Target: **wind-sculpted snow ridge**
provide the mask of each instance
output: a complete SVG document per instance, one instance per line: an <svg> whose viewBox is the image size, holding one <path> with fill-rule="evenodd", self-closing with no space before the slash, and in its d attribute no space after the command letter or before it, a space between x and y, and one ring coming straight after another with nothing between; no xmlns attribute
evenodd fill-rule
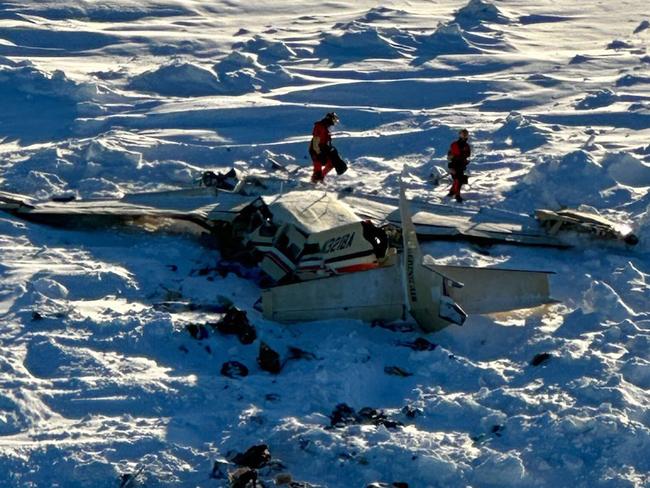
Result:
<svg viewBox="0 0 650 488"><path fill-rule="evenodd" d="M247 52L256 54L259 61L266 64L274 64L283 61L289 60L296 57L297 53L283 42L275 39L269 39L265 36L255 35L253 38L246 41L236 43L232 46L234 50Z"/></svg>
<svg viewBox="0 0 650 488"><path fill-rule="evenodd" d="M650 76L643 76L633 75L628 73L619 78L616 82L616 87L629 87L641 84L646 85L650 85Z"/></svg>
<svg viewBox="0 0 650 488"><path fill-rule="evenodd" d="M167 185L190 185L201 174L199 169L185 162L169 159L147 161L143 159L143 152L147 153L148 148L143 138L139 138L142 147L130 143L134 135L117 131L95 138L62 143L54 147L41 148L27 152L5 172L11 183L5 186L6 190L45 199L55 196L70 195L85 198L119 198L130 188L163 187ZM156 145L158 142L152 140L149 144Z"/></svg>
<svg viewBox="0 0 650 488"><path fill-rule="evenodd" d="M536 126L527 118L523 115L518 113L511 113L507 117L502 126L493 133L493 145L497 148L514 147L518 148L523 152L537 148L545 144L549 141L549 136L547 131Z"/></svg>
<svg viewBox="0 0 650 488"><path fill-rule="evenodd" d="M155 69L144 72L132 78L128 86L133 90L156 93L160 95L182 97L193 97L223 95L239 95L256 91L268 91L271 87L282 86L291 82L294 78L288 71L278 64L263 66L251 55L233 51L209 69L196 64L178 59L172 61Z"/></svg>
<svg viewBox="0 0 650 488"><path fill-rule="evenodd" d="M16 13L38 16L46 19L59 20L77 19L82 21L103 22L117 22L134 21L150 17L167 17L191 14L193 12L180 2L170 1L160 1L151 5L137 0L110 0L99 2L82 1L74 4L49 0L43 0L29 3L8 0L1 3L0 10L0 17Z"/></svg>
<svg viewBox="0 0 650 488"><path fill-rule="evenodd" d="M470 0L468 4L458 10L454 16L454 22L466 29L472 29L481 26L486 23L506 24L511 22L511 18L507 15L493 3L482 0Z"/></svg>
<svg viewBox="0 0 650 488"><path fill-rule="evenodd" d="M514 50L501 31L494 28L488 24L507 24L511 21L508 16L504 15L494 4L480 0L471 0L466 6L458 10L451 21L444 23L439 23L435 31L431 34L423 36L416 36L416 56L414 64L418 65L442 55L452 55L475 54L492 51L501 52Z"/></svg>
<svg viewBox="0 0 650 488"><path fill-rule="evenodd" d="M616 102L619 98L617 94L613 91L611 89L605 88L587 94L587 95L575 104L576 108L580 110L588 110L600 108L608 106Z"/></svg>
<svg viewBox="0 0 650 488"><path fill-rule="evenodd" d="M395 34L395 30L386 31L382 28L365 24L357 21L342 25L343 34L331 33L324 34L319 44L314 48L314 55L320 58L330 60L336 63L340 63L370 59L388 59L402 57L401 46L391 39L391 35Z"/></svg>
<svg viewBox="0 0 650 488"><path fill-rule="evenodd" d="M440 23L432 34L422 36L416 36L415 55L414 65L418 65L440 56L447 55L472 55L490 52L512 51L513 49L500 32L492 31L485 33L468 30L458 23L454 22Z"/></svg>
<svg viewBox="0 0 650 488"><path fill-rule="evenodd" d="M123 102L128 99L105 86L93 83L72 81L61 69L51 73L38 68L29 61L14 62L1 57L0 62L0 98L3 108L0 118L0 137L6 137L11 140L17 139L27 143L63 138L73 133L76 117L88 114L106 113L100 105ZM25 114L31 114L26 119Z"/></svg>
<svg viewBox="0 0 650 488"><path fill-rule="evenodd" d="M602 165L610 176L616 180L619 184L637 188L650 187L650 164L643 162L633 155L625 152L607 153L603 158Z"/></svg>
<svg viewBox="0 0 650 488"><path fill-rule="evenodd" d="M228 92L231 94L243 93L258 90L267 91L272 88L291 84L294 78L284 67L275 62L266 66L262 65L250 55L242 53L238 51L233 51L212 67L218 74L220 80ZM264 59L269 59L270 55L261 56ZM272 59L278 60L281 58L274 58Z"/></svg>
<svg viewBox="0 0 650 488"><path fill-rule="evenodd" d="M219 94L224 91L216 74L210 70L189 62L176 59L167 64L140 74L132 78L129 84L129 89L157 93L161 95L185 97L213 95Z"/></svg>
<svg viewBox="0 0 650 488"><path fill-rule="evenodd" d="M125 97L119 95L105 86L92 83L80 83L69 78L64 71L58 70L51 73L38 68L30 61L15 62L0 56L0 86L4 97L11 87L17 92L24 94L32 99L40 97L57 98L63 100L69 100L73 102L102 102L106 103L124 101Z"/></svg>
<svg viewBox="0 0 650 488"><path fill-rule="evenodd" d="M480 49L476 48L466 37L466 34L458 23L448 23L446 24L439 24L435 31L430 35L421 39L422 46L419 52L421 54L425 52L432 55L459 54L466 54L479 53Z"/></svg>
<svg viewBox="0 0 650 488"><path fill-rule="evenodd" d="M616 39L607 44L607 45L606 49L619 51L617 50L625 50L633 48L633 44L627 41L625 41L620 39Z"/></svg>
<svg viewBox="0 0 650 488"><path fill-rule="evenodd" d="M363 16L358 19L361 22L369 22L367 23L386 21L392 21L404 19L404 17L408 15L408 12L404 10L400 10L387 7L379 6L381 7L376 7L369 10Z"/></svg>
<svg viewBox="0 0 650 488"><path fill-rule="evenodd" d="M512 193L514 197L523 196L522 191L529 198L534 198L538 205L554 208L574 207L584 203L600 209L605 209L615 207L635 199L635 189L650 186L650 165L627 153L608 153L598 162L588 151L578 150L559 158L555 157L544 158L534 166ZM589 182L588 189L580 183Z"/></svg>
<svg viewBox="0 0 650 488"><path fill-rule="evenodd" d="M644 20L640 22L638 26L634 29L633 34L637 34L642 32L650 28L650 21L646 20Z"/></svg>
<svg viewBox="0 0 650 488"><path fill-rule="evenodd" d="M640 245L642 245L646 251L646 252L650 252L650 202L646 208L644 212L640 215L638 219L638 223L635 230L638 236L640 241ZM646 278L645 282L643 283L646 290L650 285L650 278Z"/></svg>

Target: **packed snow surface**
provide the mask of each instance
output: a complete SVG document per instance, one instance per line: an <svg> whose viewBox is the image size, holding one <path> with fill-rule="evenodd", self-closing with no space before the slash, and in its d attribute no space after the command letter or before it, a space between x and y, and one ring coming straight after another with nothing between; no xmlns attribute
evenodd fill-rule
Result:
<svg viewBox="0 0 650 488"><path fill-rule="evenodd" d="M257 271L223 266L219 254L190 236L125 229L54 229L0 214L0 485L13 487L228 486L236 454L265 443L273 459L258 471L266 486L293 479L296 486L365 487L374 482L408 487L650 487L650 35L648 10L643 2L571 2L563 0L373 2L144 0L11 0L0 2L0 189L33 197L120 197L129 192L188 187L206 169L270 174L272 161L297 169L292 178L308 181L311 169L306 149L313 123L331 110L341 116L333 140L351 167L343 177L328 176L327 190L396 196L403 168L408 197L438 203L445 200L447 185L433 186L428 175L446 167L446 150L460 128L469 128L473 150L465 204L532 214L535 209L586 206L635 230L641 241L634 249L585 239L568 251L432 242L423 247L441 263L549 270L555 305L494 316L471 316L465 325L425 336L409 321L386 328L349 320L282 325L265 320L253 306L261 293ZM252 345L200 325L219 321L225 300L246 312L258 335ZM279 353L284 365L278 375L262 370L256 360L262 341Z"/></svg>

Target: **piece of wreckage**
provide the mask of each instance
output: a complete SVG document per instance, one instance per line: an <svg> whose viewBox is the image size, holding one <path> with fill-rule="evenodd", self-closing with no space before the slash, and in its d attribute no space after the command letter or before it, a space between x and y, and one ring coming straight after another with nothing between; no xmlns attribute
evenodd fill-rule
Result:
<svg viewBox="0 0 650 488"><path fill-rule="evenodd" d="M452 324L463 325L469 313L486 314L534 307L554 302L549 295L549 272L438 265L431 256L423 256L402 185L400 193L400 208L402 228L402 248L401 259L363 272L334 275L327 278L274 286L262 291L261 308L265 317L280 322L292 322L344 318L389 322L406 319L409 313L424 331L435 332Z"/></svg>
<svg viewBox="0 0 650 488"><path fill-rule="evenodd" d="M255 179L241 179L232 171L223 175L207 172L202 176L202 186L187 189L129 194L118 200L52 201L39 203L22 196L0 191L0 209L30 221L62 227L105 227L117 224L133 224L152 229L166 228L168 222L185 224L196 229L230 256L256 263L276 284L262 292L261 309L265 317L280 322L287 322L345 318L388 322L407 318L409 312L424 331L437 331L453 323L461 325L469 313L488 313L533 307L550 302L547 272L437 265L430 256L422 256L417 238L418 224L425 239L439 234L431 214L424 214L419 223L414 223L402 188L399 207L399 221L402 225L401 239L390 221L396 217L391 209L382 227L360 218L358 209L361 204L358 198L350 205L344 199L320 190L295 190L273 195L260 195L259 186L264 184ZM503 229L492 228L492 239L509 243L512 235ZM386 211L386 202L360 209L375 215ZM540 245L543 236L539 235L531 242L525 233L523 244ZM545 245L556 245L556 241L550 239ZM397 247L404 248L400 258ZM477 237L485 238L485 229Z"/></svg>
<svg viewBox="0 0 650 488"><path fill-rule="evenodd" d="M572 231L594 235L600 238L609 239L616 241L621 241L629 245L634 245L638 244L639 240L630 226L618 224L606 218L592 210L580 207L576 209L567 208L554 211L546 209L539 209L535 211L535 216L540 223L542 227L546 229L549 235L554 236L563 231Z"/></svg>

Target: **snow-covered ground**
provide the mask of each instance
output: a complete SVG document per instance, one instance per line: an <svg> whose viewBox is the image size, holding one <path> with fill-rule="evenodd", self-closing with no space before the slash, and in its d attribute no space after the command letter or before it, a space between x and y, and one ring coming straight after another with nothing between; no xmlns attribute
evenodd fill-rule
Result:
<svg viewBox="0 0 650 488"><path fill-rule="evenodd" d="M461 126L470 129L474 153L466 204L532 213L535 208L586 205L635 228L642 241L633 250L586 241L570 251L436 243L424 248L441 262L552 270L552 293L561 303L533 312L471 317L464 326L425 336L438 347L420 352L405 346L423 335L405 323L391 331L355 321L327 321L284 326L264 320L253 307L260 291L254 280L216 270L220 255L189 237L127 230L57 230L0 215L0 486L117 487L125 474L141 471L132 486L229 486L222 474L237 467L219 463L254 445L267 444L274 461L259 472L268 487L283 472L307 486L364 487L373 482L407 482L409 487L650 487L650 25L650 14L643 2L572 2L561 0L381 1L38 0L0 1L0 189L42 198L54 196L109 197L132 191L188 186L206 168L268 172L268 158L302 167L297 177L308 179L311 170L306 150L313 122L332 109L341 116L334 143L350 162L350 171L326 184L332 190L352 185L359 191L395 195L404 165L409 196L440 203L447 191L426 181L433 165L444 166L447 147ZM214 311L167 310L157 305L168 299L212 306L225 298L247 312L259 338L251 345L215 332L201 342L191 337L185 326L218 321ZM255 360L262 340L288 359L292 347L312 354L288 362L277 376L260 369ZM386 416L332 428L330 416L342 402L356 411L371 406ZM219 373L225 361L241 361L250 375L235 380Z"/></svg>

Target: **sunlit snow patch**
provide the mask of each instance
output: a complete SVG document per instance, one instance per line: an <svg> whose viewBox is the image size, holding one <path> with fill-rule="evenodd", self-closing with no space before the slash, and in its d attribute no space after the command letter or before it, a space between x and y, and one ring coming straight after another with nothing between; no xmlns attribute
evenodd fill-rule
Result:
<svg viewBox="0 0 650 488"><path fill-rule="evenodd" d="M650 164L645 163L628 153L609 153L602 159L602 165L606 170L609 176L613 178L620 184L632 187L650 187Z"/></svg>
<svg viewBox="0 0 650 488"><path fill-rule="evenodd" d="M650 204L646 208L644 213L640 216L637 227L636 233L639 238L640 246L646 250L650 250Z"/></svg>
<svg viewBox="0 0 650 488"><path fill-rule="evenodd" d="M523 151L527 151L538 147L548 142L549 138L546 132L533 124L529 119L518 113L514 112L509 114L504 123L499 129L494 132L493 143L494 147L500 148L511 147L516 147Z"/></svg>
<svg viewBox="0 0 650 488"><path fill-rule="evenodd" d="M395 44L385 32L381 29L354 21L345 25L345 32L340 35L328 33L324 34L321 41L314 51L315 56L334 61L346 61L370 59L387 59L400 57L401 53Z"/></svg>
<svg viewBox="0 0 650 488"><path fill-rule="evenodd" d="M550 157L534 166L519 185L518 192L523 192L524 197L551 208L559 208L563 206L577 206L583 203L599 207L604 203L604 199L600 192L608 188L616 186L618 184L597 161L587 152L580 150L570 153L561 158Z"/></svg>
<svg viewBox="0 0 650 488"><path fill-rule="evenodd" d="M192 63L179 60L174 60L169 63L140 74L132 78L129 84L129 89L157 93L161 95L183 97L215 95L223 91L218 78L212 71Z"/></svg>
<svg viewBox="0 0 650 488"><path fill-rule="evenodd" d="M46 19L59 20L68 20L77 19L82 21L99 22L122 22L135 21L147 17L167 17L192 14L189 10L171 2L157 2L149 5L145 2L134 0L106 0L101 2L75 2L78 4L72 4L65 2L27 2L21 9L21 14L35 15Z"/></svg>
<svg viewBox="0 0 650 488"><path fill-rule="evenodd" d="M398 10L386 7L380 6L371 9L362 17L357 20L367 22L372 22L385 20L398 19L403 19L408 13L403 10Z"/></svg>
<svg viewBox="0 0 650 488"><path fill-rule="evenodd" d="M270 64L296 57L297 53L283 42L278 40L271 40L255 34L253 38L243 42L236 43L232 46L234 50L242 51L256 54L260 63Z"/></svg>
<svg viewBox="0 0 650 488"><path fill-rule="evenodd" d="M291 74L279 64L273 64L264 66L250 54L246 54L238 51L233 51L212 67L218 75L220 81L225 91L230 94L238 94L250 92L258 90L265 90L277 86L281 86L291 82L293 78Z"/></svg>
<svg viewBox="0 0 650 488"><path fill-rule="evenodd" d="M459 24L455 23L450 23L446 24L439 24L436 30L431 35L421 38L422 46L419 52L421 55L429 54L433 56L448 54L462 54L477 53L481 51L473 46L467 39Z"/></svg>

